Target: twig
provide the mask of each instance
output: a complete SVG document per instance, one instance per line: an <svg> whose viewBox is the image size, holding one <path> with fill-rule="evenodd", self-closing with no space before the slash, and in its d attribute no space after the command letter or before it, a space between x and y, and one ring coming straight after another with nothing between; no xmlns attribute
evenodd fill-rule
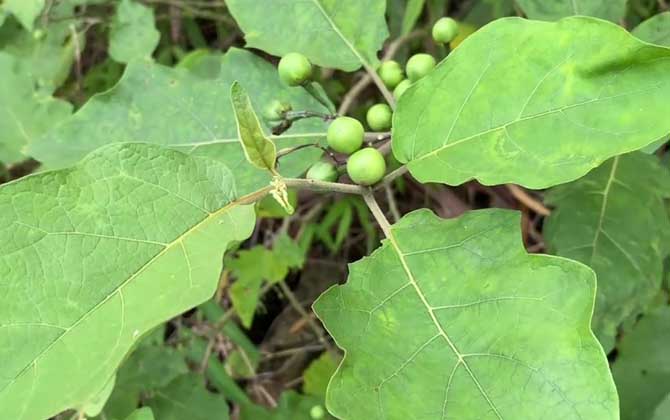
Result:
<svg viewBox="0 0 670 420"><path fill-rule="evenodd" d="M283 293L287 298L292 307L299 313L302 318L306 320L318 339L326 348L329 352L333 352L334 350L326 338L322 329L304 309L302 305L283 280L278 283L278 284Z"/></svg>
<svg viewBox="0 0 670 420"><path fill-rule="evenodd" d="M398 221L401 217L400 213L398 209L393 190L389 184L385 184L384 187L391 214L393 218L394 223Z"/></svg>
<svg viewBox="0 0 670 420"><path fill-rule="evenodd" d="M387 174L379 183L375 188L375 190L389 185L397 178L407 173L408 169L406 165L403 165L398 168Z"/></svg>
<svg viewBox="0 0 670 420"><path fill-rule="evenodd" d="M378 224L387 238L391 238L392 235L391 230L391 226L380 207L375 198L371 190L367 190L363 197L364 200Z"/></svg>
<svg viewBox="0 0 670 420"><path fill-rule="evenodd" d="M550 210L521 188L516 185L510 184L506 184L506 187L511 194L520 202L524 205L538 214L545 216L549 216L552 212Z"/></svg>

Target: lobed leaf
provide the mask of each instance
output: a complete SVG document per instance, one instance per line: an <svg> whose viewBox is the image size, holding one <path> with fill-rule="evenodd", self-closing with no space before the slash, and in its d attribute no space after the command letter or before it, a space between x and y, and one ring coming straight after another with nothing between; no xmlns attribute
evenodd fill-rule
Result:
<svg viewBox="0 0 670 420"><path fill-rule="evenodd" d="M73 168L34 175L2 186L0 192L0 312L0 402L4 417L18 420L47 418L66 409L84 407L111 377L129 350L142 335L157 325L211 297L218 284L222 255L228 244L248 238L255 223L253 206L238 206L232 173L221 163L146 144L125 144L106 147L90 155Z"/></svg>
<svg viewBox="0 0 670 420"><path fill-rule="evenodd" d="M121 80L112 90L95 96L71 117L31 146L29 152L49 168L66 166L75 162L94 149L110 143L139 141L171 147L192 155L209 157L225 163L235 175L238 189L241 193L252 192L266 185L271 179L266 172L252 167L247 163L238 139L234 115L229 97L230 86L236 79L249 92L255 109L263 109L274 100L292 103L294 109L300 109L327 112L324 107L302 89L285 87L280 81L275 67L247 51L233 48L223 56L219 76L213 79L196 76L183 69L174 69L143 61L135 61L129 64ZM296 122L291 130L278 140L281 148L319 141L325 137L326 125L321 121L311 119ZM296 176L305 171L322 154L317 149L307 148L282 158L280 170L284 176Z"/></svg>
<svg viewBox="0 0 670 420"><path fill-rule="evenodd" d="M419 210L405 216L391 228L391 237L372 255L350 266L349 280L345 285L333 287L317 300L313 309L346 355L328 387L327 404L332 414L341 419L389 418L493 419L618 419L617 397L605 357L589 326L595 291L595 276L588 267L563 258L527 254L520 240L519 213L501 210L472 211L456 219L442 220L427 210Z"/></svg>
<svg viewBox="0 0 670 420"><path fill-rule="evenodd" d="M362 66L375 67L378 63L377 53L381 48L388 34L385 18L386 0L274 0L272 13L267 13L263 8L259 8L257 0L228 0L226 4L245 35L245 39L248 47L257 48L277 56L282 56L291 52L301 52L317 65L349 71L354 71Z"/></svg>
<svg viewBox="0 0 670 420"><path fill-rule="evenodd" d="M565 17L579 15L597 17L618 23L625 17L627 0L521 0L517 0L518 5L530 19L535 19L551 21L560 19Z"/></svg>
<svg viewBox="0 0 670 420"><path fill-rule="evenodd" d="M121 0L117 7L116 14L112 22L110 33L109 55L116 61L122 63L127 63L135 59L149 58L160 41L160 32L156 29L153 9L131 0Z"/></svg>
<svg viewBox="0 0 670 420"><path fill-rule="evenodd" d="M657 157L637 152L613 158L577 181L553 188L545 197L545 202L557 207L546 220L543 232L549 248L552 253L582 262L594 269L598 278L597 300L593 321L594 330L606 351L613 349L618 327L624 320L640 315L659 292L663 276L663 262L670 252L670 220L666 211L664 199L670 197L670 172L660 165Z"/></svg>
<svg viewBox="0 0 670 420"><path fill-rule="evenodd" d="M551 23L512 18L496 20L472 35L430 74L410 88L400 99L393 123L393 153L419 181L457 185L474 178L487 185L513 183L539 189L577 179L610 157L641 148L669 134L670 124L664 109L670 90L670 49L651 45L640 41L616 25L592 18L574 17ZM524 72L519 72L519 62L524 64Z"/></svg>

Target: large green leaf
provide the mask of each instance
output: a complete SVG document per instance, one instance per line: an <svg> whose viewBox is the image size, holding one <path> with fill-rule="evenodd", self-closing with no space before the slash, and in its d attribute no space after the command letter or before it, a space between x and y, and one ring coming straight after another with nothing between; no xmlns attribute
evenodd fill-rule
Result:
<svg viewBox="0 0 670 420"><path fill-rule="evenodd" d="M653 415L652 420L666 420L670 418L670 394L668 394L664 400L657 406L654 412L654 417Z"/></svg>
<svg viewBox="0 0 670 420"><path fill-rule="evenodd" d="M229 0L225 3L244 32L247 46L260 49L274 55L282 56L290 52L301 52L317 65L349 71L357 70L362 65L369 68L378 65L377 53L388 36L385 17L386 0L275 0L272 5L272 12L268 13L264 8L259 7L258 0Z"/></svg>
<svg viewBox="0 0 670 420"><path fill-rule="evenodd" d="M154 10L132 0L122 0L117 7L117 11L111 26L110 35L109 55L115 60L122 63L127 63L134 59L149 58L158 44L160 37L160 33L155 27Z"/></svg>
<svg viewBox="0 0 670 420"><path fill-rule="evenodd" d="M613 158L575 182L559 186L549 191L545 199L547 203L556 207L547 220L544 231L546 240L552 253L581 261L595 270L598 278L598 292L593 324L596 333L607 351L612 349L618 326L626 319L642 312L660 290L663 274L663 262L669 251L670 225L663 198L670 197L670 172L660 165L656 157L637 152Z"/></svg>
<svg viewBox="0 0 670 420"><path fill-rule="evenodd" d="M533 19L546 20L551 21L574 15L591 16L608 20L618 23L624 16L626 12L626 6L627 0L517 0L517 3L529 18Z"/></svg>
<svg viewBox="0 0 670 420"><path fill-rule="evenodd" d="M165 388L156 392L154 398L147 402L155 414L156 418L160 420L227 420L229 408L225 400L221 395L213 394L206 389L203 377L196 374L189 374L178 378Z"/></svg>
<svg viewBox="0 0 670 420"><path fill-rule="evenodd" d="M0 162L13 163L25 158L23 151L28 144L57 123L69 116L71 112L71 105L64 101L59 100L47 95L35 92L31 76L22 72L17 60L4 52L0 52Z"/></svg>
<svg viewBox="0 0 670 420"><path fill-rule="evenodd" d="M238 206L232 201L237 197L231 172L221 163L146 144L125 144L106 147L90 155L73 168L30 176L0 187L0 291L0 405L3 417L20 420L46 418L68 408L80 408L93 398L115 371L130 348L146 331L212 296L218 284L222 255L229 243L245 239L252 231L255 218L252 206Z"/></svg>
<svg viewBox="0 0 670 420"><path fill-rule="evenodd" d="M644 41L655 44L666 46L670 46L670 12L665 12L656 15L651 18L646 20L637 26L632 32L633 35Z"/></svg>
<svg viewBox="0 0 670 420"><path fill-rule="evenodd" d="M154 420L154 418L152 410L148 407L144 407L133 412L130 416L125 419L127 420Z"/></svg>
<svg viewBox="0 0 670 420"><path fill-rule="evenodd" d="M621 420L647 420L652 418L655 410L663 401L670 391L670 325L670 308L666 306L642 318L632 331L624 337L619 348L618 358L613 365L612 369L621 400Z"/></svg>
<svg viewBox="0 0 670 420"><path fill-rule="evenodd" d="M405 418L442 419L618 419L617 397L604 353L589 328L595 293L595 276L588 267L563 258L527 254L521 242L519 213L497 209L471 212L457 219L442 220L427 210L419 210L405 216L391 228L391 238L369 257L351 265L347 284L330 289L313 305L317 314L346 355L328 388L327 404L330 411L340 419Z"/></svg>
<svg viewBox="0 0 670 420"><path fill-rule="evenodd" d="M173 147L190 154L210 157L224 162L235 174L239 192L250 192L266 184L271 179L267 173L248 164L238 140L236 124L229 97L230 86L236 79L248 91L256 109L264 109L275 99L291 103L296 110L305 109L327 113L324 107L302 89L287 87L280 82L276 69L270 64L247 51L232 48L223 58L219 76L215 80L196 76L183 69L173 69L142 61L131 62L118 85L110 91L95 96L68 120L30 147L30 153L49 167L59 167L73 163L95 148L114 142L140 141ZM321 120L309 119L296 122L287 135L276 141L280 148L315 142L325 137L326 126ZM279 170L284 176L297 176L316 160L321 152L308 147L281 159Z"/></svg>
<svg viewBox="0 0 670 420"><path fill-rule="evenodd" d="M670 121L665 110L670 92L670 49L643 43L618 26L593 18L575 17L551 23L509 18L495 21L471 36L431 73L403 94L394 117L393 132L393 152L401 162L407 162L410 172L421 182L441 182L453 185L475 178L486 184L517 183L533 188L543 188L576 179L612 156L641 148L670 133Z"/></svg>

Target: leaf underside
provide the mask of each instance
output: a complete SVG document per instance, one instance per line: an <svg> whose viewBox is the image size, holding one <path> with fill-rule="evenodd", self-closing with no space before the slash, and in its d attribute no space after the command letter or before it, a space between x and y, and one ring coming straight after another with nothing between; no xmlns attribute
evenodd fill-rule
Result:
<svg viewBox="0 0 670 420"><path fill-rule="evenodd" d="M315 312L347 355L329 385L327 403L329 410L340 419L388 418L454 419L617 419L618 401L605 356L589 327L594 298L595 280L593 272L585 266L562 258L527 254L520 240L519 215L511 211L493 210L471 212L457 219L441 220L426 209L408 214L391 228L392 237L370 256L350 266L350 275L347 284L329 289L314 305Z"/></svg>
<svg viewBox="0 0 670 420"><path fill-rule="evenodd" d="M560 19L565 17L578 15L595 17L608 20L618 24L626 12L626 6L627 0L517 0L518 5L524 12L528 18L533 19L552 21Z"/></svg>

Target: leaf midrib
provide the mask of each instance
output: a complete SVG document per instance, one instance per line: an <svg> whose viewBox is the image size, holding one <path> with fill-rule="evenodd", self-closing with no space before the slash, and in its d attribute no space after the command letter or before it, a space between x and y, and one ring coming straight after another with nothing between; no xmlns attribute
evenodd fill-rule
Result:
<svg viewBox="0 0 670 420"><path fill-rule="evenodd" d="M339 28L327 13L321 4L319 0L311 0L316 6L324 17L328 23L338 36L352 52L361 63L366 69L371 69L371 65L362 55L356 48L344 35Z"/></svg>

